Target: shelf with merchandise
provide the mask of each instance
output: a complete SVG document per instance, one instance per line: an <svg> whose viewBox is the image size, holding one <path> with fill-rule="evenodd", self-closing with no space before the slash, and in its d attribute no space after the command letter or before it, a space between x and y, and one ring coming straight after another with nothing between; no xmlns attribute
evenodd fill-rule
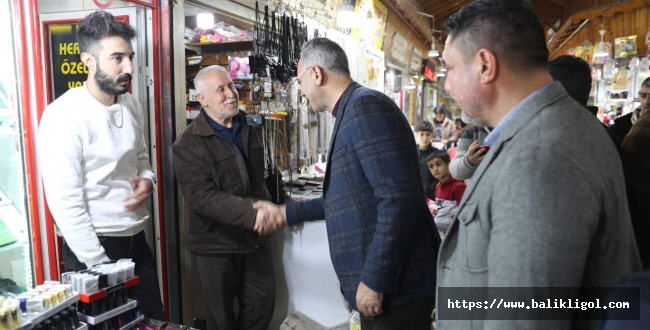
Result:
<svg viewBox="0 0 650 330"><path fill-rule="evenodd" d="M79 320L91 325L96 325L112 318L120 315L137 307L137 301L135 300L129 299L129 302L126 304L110 310L106 312L99 315L93 316L86 315L82 313L78 313Z"/></svg>
<svg viewBox="0 0 650 330"><path fill-rule="evenodd" d="M110 287L102 289L92 293L79 293L79 301L86 303L91 303L103 298L107 297L111 292L117 290L121 290L129 288L139 283L139 276L135 276L127 280L126 281Z"/></svg>
<svg viewBox="0 0 650 330"><path fill-rule="evenodd" d="M14 329L31 329L35 326L48 319L60 312L64 310L78 301L79 301L79 294L75 294L69 297L41 313L33 315L27 314L23 314L22 322L20 326Z"/></svg>

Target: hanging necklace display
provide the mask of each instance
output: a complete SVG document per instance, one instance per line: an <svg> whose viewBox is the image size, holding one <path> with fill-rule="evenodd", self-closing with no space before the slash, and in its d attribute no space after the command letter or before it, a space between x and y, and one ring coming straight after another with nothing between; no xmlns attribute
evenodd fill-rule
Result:
<svg viewBox="0 0 650 330"><path fill-rule="evenodd" d="M325 157L327 152L326 141L325 136L326 138L327 121L327 117L332 115L328 112L320 112L318 118L318 152L320 156L317 162L324 162Z"/></svg>
<svg viewBox="0 0 650 330"><path fill-rule="evenodd" d="M313 165L317 163L318 149L318 113L311 109L308 114L309 126L309 158L308 156L309 162L309 166Z"/></svg>
<svg viewBox="0 0 650 330"><path fill-rule="evenodd" d="M299 161L298 168L301 169L308 158L309 150L309 145L308 141L309 135L308 112L308 105L305 103L301 103L298 109L298 122L299 132L298 138L299 150L298 155Z"/></svg>
<svg viewBox="0 0 650 330"><path fill-rule="evenodd" d="M299 117L300 111L299 107L301 98L300 93L299 85L295 76L292 80L291 90L290 94L291 110L289 118L289 134L290 132L289 141L289 157L288 161L289 165L290 175L299 169L299 130L300 132ZM288 180L292 180L291 176Z"/></svg>
<svg viewBox="0 0 650 330"><path fill-rule="evenodd" d="M262 138L264 159L264 178L268 178L268 165L270 161L268 151L269 149L267 145L267 139L266 137L268 133L267 132L267 126L268 121L264 121L266 122L262 125Z"/></svg>

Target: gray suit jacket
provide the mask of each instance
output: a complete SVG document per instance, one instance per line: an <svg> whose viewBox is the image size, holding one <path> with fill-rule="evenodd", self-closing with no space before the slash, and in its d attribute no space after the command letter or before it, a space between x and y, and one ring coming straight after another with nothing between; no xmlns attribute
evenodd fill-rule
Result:
<svg viewBox="0 0 650 330"><path fill-rule="evenodd" d="M442 287L615 287L623 277L641 268L627 206L621 161L612 142L596 119L566 93L561 84L554 82L529 100L511 120L476 171L463 197L458 215L441 246L438 261L438 308L448 305L440 295ZM575 329L589 326L580 322L523 320L485 321L484 315L468 321L445 321L442 314L437 314L439 329ZM584 298L577 291L571 298ZM489 308L488 315L495 310Z"/></svg>

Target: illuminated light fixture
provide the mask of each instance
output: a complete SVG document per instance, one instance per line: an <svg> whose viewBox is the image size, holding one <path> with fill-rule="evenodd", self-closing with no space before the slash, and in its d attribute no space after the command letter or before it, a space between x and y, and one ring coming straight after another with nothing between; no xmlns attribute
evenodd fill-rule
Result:
<svg viewBox="0 0 650 330"><path fill-rule="evenodd" d="M428 53L428 57L431 58L435 58L440 56L440 54L438 50L436 48L435 37L432 36L432 41L431 48Z"/></svg>
<svg viewBox="0 0 650 330"><path fill-rule="evenodd" d="M337 11L336 22L339 27L344 29L348 29L354 27L357 22L355 15L355 7L351 4L351 0L343 0L343 3L338 7Z"/></svg>
<svg viewBox="0 0 650 330"><path fill-rule="evenodd" d="M599 29L600 38L600 42L594 54L594 57L606 57L610 55L608 51L606 50L605 45L603 39L604 35L606 32L606 30L602 29L600 31Z"/></svg>
<svg viewBox="0 0 650 330"><path fill-rule="evenodd" d="M439 71L436 72L436 77L443 77L445 76L445 72Z"/></svg>
<svg viewBox="0 0 650 330"><path fill-rule="evenodd" d="M604 14L601 21L601 30L599 30L600 38L600 42L594 54L594 58L608 57L610 55L608 51L606 50L603 38L606 31L604 28L604 23L605 19Z"/></svg>
<svg viewBox="0 0 650 330"><path fill-rule="evenodd" d="M200 13L196 15L197 23L197 27L201 29L209 29L213 28L214 24L214 15L210 13Z"/></svg>

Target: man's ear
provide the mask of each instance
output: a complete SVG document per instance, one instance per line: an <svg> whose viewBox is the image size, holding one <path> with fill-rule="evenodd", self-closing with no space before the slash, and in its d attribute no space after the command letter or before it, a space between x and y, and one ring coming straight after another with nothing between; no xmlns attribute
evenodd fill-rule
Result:
<svg viewBox="0 0 650 330"><path fill-rule="evenodd" d="M80 58L81 60L86 66L89 70L94 70L96 66L96 61L93 55L87 52L84 52L80 54Z"/></svg>
<svg viewBox="0 0 650 330"><path fill-rule="evenodd" d="M199 93L198 95L197 93L197 98L202 107L206 107L204 103L205 99L205 96L203 94Z"/></svg>
<svg viewBox="0 0 650 330"><path fill-rule="evenodd" d="M324 76L324 70L319 66L314 66L314 67L310 69L313 70L315 75L314 77L315 83L319 86L323 84L324 82L325 77Z"/></svg>
<svg viewBox="0 0 650 330"><path fill-rule="evenodd" d="M491 83L496 79L497 75L499 62L498 61L495 54L490 50L485 48L481 48L478 52L476 56L480 66L480 73L479 71L480 78L481 83Z"/></svg>

